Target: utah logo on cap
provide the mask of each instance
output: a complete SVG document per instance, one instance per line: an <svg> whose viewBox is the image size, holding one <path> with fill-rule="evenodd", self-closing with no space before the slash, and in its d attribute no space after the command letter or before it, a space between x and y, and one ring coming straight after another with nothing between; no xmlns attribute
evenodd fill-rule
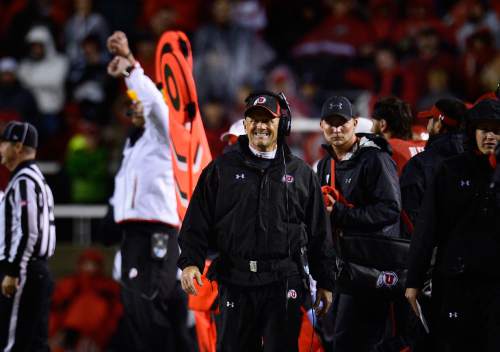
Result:
<svg viewBox="0 0 500 352"><path fill-rule="evenodd" d="M266 102L266 98L263 96L258 97L256 100L255 100L253 105L262 104Z"/></svg>

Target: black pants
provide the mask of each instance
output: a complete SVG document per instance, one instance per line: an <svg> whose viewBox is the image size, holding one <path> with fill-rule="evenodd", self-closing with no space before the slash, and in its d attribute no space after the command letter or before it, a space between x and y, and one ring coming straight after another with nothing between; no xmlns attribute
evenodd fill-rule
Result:
<svg viewBox="0 0 500 352"><path fill-rule="evenodd" d="M376 351L376 347L380 344L386 335L386 328L389 315L389 306L390 302L386 300L360 296L355 296L344 294L337 294L334 299L333 312L334 321L332 343L332 351L339 352L369 352Z"/></svg>
<svg viewBox="0 0 500 352"><path fill-rule="evenodd" d="M53 281L49 272L46 261L38 260L29 263L26 270L21 270L19 279L20 286L15 295L10 299L0 294L0 351L25 352L48 352L48 321L50 305L50 298L53 288ZM2 274L0 280L4 280Z"/></svg>
<svg viewBox="0 0 500 352"><path fill-rule="evenodd" d="M252 288L220 284L219 289L219 305L220 313L217 326L217 352L225 351L230 352L237 351L242 352L247 351L251 352L258 351L284 351L291 352L298 351L298 339L301 322L301 307L307 293L299 279L289 280L288 285L282 283Z"/></svg>
<svg viewBox="0 0 500 352"><path fill-rule="evenodd" d="M467 351L484 352L500 351L500 282L492 282L489 278L472 280L447 280L440 283L442 295L436 307L435 316L436 321L434 325L437 329L436 346L434 350L441 352L463 352Z"/></svg>
<svg viewBox="0 0 500 352"><path fill-rule="evenodd" d="M176 279L177 268L176 263L179 254L177 242L177 232L174 228L161 227L151 224L130 224L124 227L124 235L121 248L122 258L122 300L125 312L121 326L121 333L129 342L129 349L137 352L156 351L191 351L186 324L187 309L185 296L182 292ZM154 233L165 233L169 234L166 259L153 259L151 252L151 240Z"/></svg>

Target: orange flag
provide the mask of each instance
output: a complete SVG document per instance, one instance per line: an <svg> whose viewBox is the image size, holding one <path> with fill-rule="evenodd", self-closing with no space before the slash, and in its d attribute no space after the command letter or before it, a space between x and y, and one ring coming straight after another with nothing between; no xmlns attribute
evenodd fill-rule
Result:
<svg viewBox="0 0 500 352"><path fill-rule="evenodd" d="M196 88L192 73L193 67L193 60L190 42L185 34L179 31L167 31L161 36L156 49L156 81L160 84L166 102L169 108L169 122L172 145L172 161L176 186L176 195L179 215L182 221L185 214L195 186L203 168L212 160L199 109Z"/></svg>

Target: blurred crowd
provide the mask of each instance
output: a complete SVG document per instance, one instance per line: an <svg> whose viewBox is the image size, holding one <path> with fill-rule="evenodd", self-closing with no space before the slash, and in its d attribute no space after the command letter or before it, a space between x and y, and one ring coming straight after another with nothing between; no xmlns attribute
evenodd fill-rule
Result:
<svg viewBox="0 0 500 352"><path fill-rule="evenodd" d="M414 113L429 108L440 98L455 97L472 102L484 93L495 89L500 77L500 2L483 0L420 0L408 1L386 0L313 0L304 1L256 0L213 0L209 1L151 0L145 2L138 0L3 0L0 4L0 122L12 120L30 121L39 129L41 138L40 157L46 160L56 160L63 166L55 192L56 200L86 203L105 202L112 189L112 177L121 159L120 150L131 121L126 116L125 89L106 75L106 66L110 59L104 40L115 30L123 30L130 38L135 56L150 77L155 77L155 52L157 39L167 30L184 30L191 40L194 56L194 72L200 107L212 152L216 157L225 147L219 136L244 113L243 99L250 90L260 88L286 92L295 117L315 118L325 97L334 93L351 98L361 116L369 116L376 100L384 96L395 95L410 103ZM292 136L291 141L295 151L311 164L319 158L320 132Z"/></svg>

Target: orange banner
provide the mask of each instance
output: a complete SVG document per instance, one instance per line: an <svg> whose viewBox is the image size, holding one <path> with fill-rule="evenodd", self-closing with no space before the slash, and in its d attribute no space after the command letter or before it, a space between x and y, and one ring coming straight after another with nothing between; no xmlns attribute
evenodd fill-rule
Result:
<svg viewBox="0 0 500 352"><path fill-rule="evenodd" d="M163 34L158 43L156 51L156 81L160 84L166 102L169 108L169 121L172 146L172 155L178 210L181 220L183 219L192 193L203 168L212 160L199 109L196 88L192 72L193 66L193 60L190 42L185 34L179 31L168 31Z"/></svg>

